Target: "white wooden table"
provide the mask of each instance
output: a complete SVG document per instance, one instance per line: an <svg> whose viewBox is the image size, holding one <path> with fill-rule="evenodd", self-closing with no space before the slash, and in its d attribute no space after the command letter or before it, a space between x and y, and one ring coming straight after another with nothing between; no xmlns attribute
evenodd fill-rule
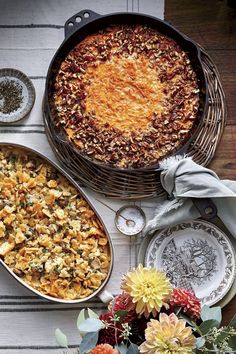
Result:
<svg viewBox="0 0 236 354"><path fill-rule="evenodd" d="M32 80L36 90L36 100L33 110L27 118L12 125L0 125L0 142L13 142L25 145L40 151L51 159L57 161L48 143L44 130L41 107L47 70L52 57L64 38L64 23L71 16L85 8L90 9L102 14L122 11L139 12L153 15L163 19L164 11L164 0L46 0L6 0L0 0L0 68L9 67L16 68L27 74ZM79 311L85 304L78 306L64 305L47 302L28 291L11 277L1 265L0 267L0 354L13 354L24 353L28 354L45 353L52 354L61 352L55 341L54 334L55 327L60 327L68 335L69 343L76 346L78 339L76 327L76 319ZM130 238L119 233L116 229L114 223L114 213L95 200L96 206L107 227L112 239L115 255L114 268L107 289L116 294L119 290L121 276L129 269L136 265L138 248L142 235ZM134 202L143 208L148 219L154 214L155 199L140 201ZM89 196L94 202L94 197L101 199L116 210L128 202L108 200L86 189ZM105 307L98 300L86 304L87 307L98 308ZM67 353L72 353L74 349L70 349Z"/></svg>

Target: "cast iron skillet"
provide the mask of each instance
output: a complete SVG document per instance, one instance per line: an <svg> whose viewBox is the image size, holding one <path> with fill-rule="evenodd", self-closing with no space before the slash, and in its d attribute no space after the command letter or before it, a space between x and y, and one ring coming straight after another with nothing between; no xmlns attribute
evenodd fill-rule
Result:
<svg viewBox="0 0 236 354"><path fill-rule="evenodd" d="M65 26L65 39L57 51L50 64L47 75L44 102L44 113L46 121L52 126L54 125L53 121L52 112L50 106L50 99L53 92L53 86L55 77L60 67L61 63L72 49L87 36L100 30L112 24L136 24L147 25L174 39L189 56L192 66L197 75L200 92L200 105L197 116L196 122L191 132L190 138L177 150L168 156L180 154L184 154L195 137L199 132L202 126L205 112L207 108L208 98L208 93L206 81L201 59L201 54L199 49L195 42L191 40L168 23L152 16L135 13L116 13L105 15L100 15L90 10L86 9L76 14L66 21ZM122 169L93 160L86 155L81 153L69 141L63 132L54 127L56 134L55 140L57 140L61 143L69 144L71 148L75 150L78 156L91 162L100 167L114 170L115 171L125 171L129 172L140 171L160 171L159 163L150 166L139 168L132 168Z"/></svg>

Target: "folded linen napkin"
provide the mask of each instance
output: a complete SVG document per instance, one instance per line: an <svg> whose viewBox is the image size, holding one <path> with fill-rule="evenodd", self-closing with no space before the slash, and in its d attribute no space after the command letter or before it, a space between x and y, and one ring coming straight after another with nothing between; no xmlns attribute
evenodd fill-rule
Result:
<svg viewBox="0 0 236 354"><path fill-rule="evenodd" d="M210 198L216 206L218 211L218 216L232 235L236 238L236 181L226 180L220 180L218 176L211 170L194 163L190 157L176 156L164 160L160 165L163 170L161 173L161 182L163 187L172 199L163 201L158 204L153 219L148 222L146 227L146 231L149 235L160 229L193 219L197 219L201 216L194 204L191 198Z"/></svg>

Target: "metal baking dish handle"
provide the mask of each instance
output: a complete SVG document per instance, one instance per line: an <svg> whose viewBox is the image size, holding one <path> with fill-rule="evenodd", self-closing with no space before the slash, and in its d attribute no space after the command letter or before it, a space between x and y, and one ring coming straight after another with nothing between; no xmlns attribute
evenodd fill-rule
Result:
<svg viewBox="0 0 236 354"><path fill-rule="evenodd" d="M95 19L102 17L103 16L91 10L87 9L86 9L77 13L67 20L64 27L65 33L65 39L66 39L70 36L76 31L83 26L89 23Z"/></svg>
<svg viewBox="0 0 236 354"><path fill-rule="evenodd" d="M105 289L103 290L97 294L97 295L101 301L105 304L106 304L113 300L114 299L113 295L107 290Z"/></svg>

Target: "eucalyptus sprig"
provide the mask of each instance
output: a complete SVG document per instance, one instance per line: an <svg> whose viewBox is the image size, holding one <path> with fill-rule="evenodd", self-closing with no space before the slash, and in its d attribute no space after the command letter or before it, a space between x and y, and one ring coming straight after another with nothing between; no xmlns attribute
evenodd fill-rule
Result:
<svg viewBox="0 0 236 354"><path fill-rule="evenodd" d="M79 332L80 338L80 342L77 353L80 354L85 354L89 353L91 349L95 347L98 341L99 331L104 328L114 328L118 336L122 335L124 341L120 344L116 343L115 347L120 354L139 354L138 346L130 341L128 337L132 334L131 331L131 327L126 323L122 323L121 329L116 327L116 323L125 317L126 311L119 310L112 315L111 322L104 321L99 319L99 316L95 312L88 308L87 311L85 309L81 310L78 316L77 321L77 328ZM55 331L56 340L59 345L64 348L68 348L68 342L67 337L58 327Z"/></svg>
<svg viewBox="0 0 236 354"><path fill-rule="evenodd" d="M228 325L220 327L222 319L222 312L220 307L211 307L204 305L201 311L201 318L202 322L199 326L192 320L187 320L188 324L191 326L194 332L197 336L196 347L196 354L211 353L220 354L231 354L236 353L236 331L234 327L236 326L236 314L232 319ZM185 316L181 315L185 320L186 320Z"/></svg>

